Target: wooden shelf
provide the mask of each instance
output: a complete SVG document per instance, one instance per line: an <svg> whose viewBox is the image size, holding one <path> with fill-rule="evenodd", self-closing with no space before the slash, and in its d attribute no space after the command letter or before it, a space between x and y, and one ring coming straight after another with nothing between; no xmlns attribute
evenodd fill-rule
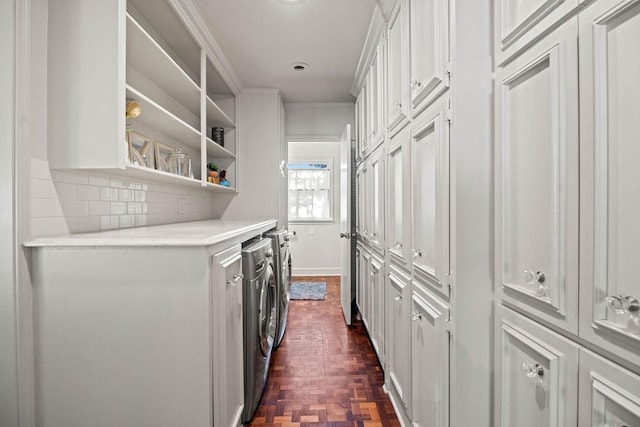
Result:
<svg viewBox="0 0 640 427"><path fill-rule="evenodd" d="M200 116L201 89L178 64L131 16L127 14L127 46L126 50L127 64L147 77L196 116Z"/></svg>
<svg viewBox="0 0 640 427"><path fill-rule="evenodd" d="M235 122L229 118L227 114L213 101L207 95L206 102L206 121L209 126L218 126L228 128L235 128Z"/></svg>
<svg viewBox="0 0 640 427"><path fill-rule="evenodd" d="M162 107L132 87L128 85L126 87L126 97L137 101L141 108L142 112L138 118L134 119L129 119L135 130L135 123L140 122L145 126L156 130L164 134L176 142L199 151L201 144L201 137L199 132L191 126ZM172 144L168 141L160 141L170 145Z"/></svg>

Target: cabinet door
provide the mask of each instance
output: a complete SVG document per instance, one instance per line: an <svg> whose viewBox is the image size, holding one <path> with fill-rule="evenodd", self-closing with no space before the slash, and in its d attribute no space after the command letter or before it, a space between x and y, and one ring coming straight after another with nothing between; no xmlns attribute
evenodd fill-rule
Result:
<svg viewBox="0 0 640 427"><path fill-rule="evenodd" d="M369 86L369 75L366 76L359 98L361 99L360 108L359 120L361 132L360 133L360 138L358 142L358 146L359 150L358 154L363 160L368 146L369 128L369 92L368 94Z"/></svg>
<svg viewBox="0 0 640 427"><path fill-rule="evenodd" d="M361 149L361 141L362 135L364 131L362 128L362 120L361 116L363 107L362 101L363 97L361 92L356 99L355 104L355 122L356 136L355 145L356 153L355 151L356 159L356 163L362 162Z"/></svg>
<svg viewBox="0 0 640 427"><path fill-rule="evenodd" d="M384 228L384 216L385 206L384 189L385 185L384 162L384 148L380 147L370 157L368 171L368 175L370 187L371 207L371 219L370 244L383 254L385 237Z"/></svg>
<svg viewBox="0 0 640 427"><path fill-rule="evenodd" d="M410 139L409 130L405 128L391 140L388 157L389 216L388 245L391 257L400 264L408 268L409 264L410 234L410 221L405 220L410 209Z"/></svg>
<svg viewBox="0 0 640 427"><path fill-rule="evenodd" d="M640 377L589 351L582 349L580 353L579 402L579 417L578 426L583 427L631 427L640 426Z"/></svg>
<svg viewBox="0 0 640 427"><path fill-rule="evenodd" d="M498 72L497 79L498 92L496 108L497 125L496 172L496 269L501 285L499 293L503 300L573 333L577 333L577 301L578 166L577 19L572 19L523 55Z"/></svg>
<svg viewBox="0 0 640 427"><path fill-rule="evenodd" d="M396 9L392 12L392 16L389 21L387 66L388 78L387 113L387 124L390 135L395 134L408 120L410 105L410 92L409 77L410 73L409 54L409 0L399 0L396 4Z"/></svg>
<svg viewBox="0 0 640 427"><path fill-rule="evenodd" d="M412 124L411 153L412 168L411 201L412 225L412 245L411 254L414 274L422 282L446 298L449 297L448 277L450 272L449 261L449 123L447 119L449 100L445 99L424 112Z"/></svg>
<svg viewBox="0 0 640 427"><path fill-rule="evenodd" d="M359 275L361 291L361 298L363 303L361 307L359 307L363 322L368 331L369 330L370 310L370 262L371 256L369 252L366 248L362 249L360 259L360 273Z"/></svg>
<svg viewBox="0 0 640 427"><path fill-rule="evenodd" d="M381 125L382 119L381 115L382 107L382 69L384 58L384 40L381 40L376 50L376 53L369 68L369 74L367 80L368 87L367 91L368 113L368 130L367 137L369 142L368 149L372 150L383 141L383 133L381 130Z"/></svg>
<svg viewBox="0 0 640 427"><path fill-rule="evenodd" d="M509 0L495 0L494 5L495 21L495 42L496 64L501 65L525 48L535 40L544 36L555 24L576 12L582 4L587 3L591 0L521 0L517 1Z"/></svg>
<svg viewBox="0 0 640 427"><path fill-rule="evenodd" d="M380 361L384 362L384 300L383 296L384 288L384 282L383 261L372 254L370 268L370 290L369 299L370 303L369 328L369 334L375 351Z"/></svg>
<svg viewBox="0 0 640 427"><path fill-rule="evenodd" d="M214 256L212 291L215 305L213 311L218 314L218 319L211 329L219 331L219 341L212 341L212 354L219 356L213 361L218 364L214 376L214 425L227 426L233 426L238 425L244 404L243 359L243 341L242 266L241 249L238 245Z"/></svg>
<svg viewBox="0 0 640 427"><path fill-rule="evenodd" d="M411 37L410 41L411 49L411 94L412 116L414 117L430 104L449 87L449 0L411 0L411 24L410 29Z"/></svg>
<svg viewBox="0 0 640 427"><path fill-rule="evenodd" d="M411 362L412 384L412 402L411 409L413 426L445 427L449 426L449 389L450 371L449 367L450 337L447 325L449 318L449 309L429 293L421 290L414 284L411 305Z"/></svg>
<svg viewBox="0 0 640 427"><path fill-rule="evenodd" d="M360 279L362 273L361 268L361 264L360 260L362 251L359 243L357 243L355 251L356 273L355 281L356 285L356 304L360 312L362 311L362 307L363 303L362 298L363 295L361 285L361 277Z"/></svg>
<svg viewBox="0 0 640 427"><path fill-rule="evenodd" d="M410 365L411 361L410 342L410 314L411 296L409 283L410 279L391 265L388 275L388 297L387 301L388 313L388 334L387 338L388 350L388 373L387 377L403 404L405 410L409 409L411 386L411 376Z"/></svg>
<svg viewBox="0 0 640 427"><path fill-rule="evenodd" d="M356 229L361 239L366 240L369 231L367 227L367 219L370 213L366 210L366 190L367 184L366 180L367 176L367 171L366 164L362 163L356 173L357 187L357 224Z"/></svg>
<svg viewBox="0 0 640 427"><path fill-rule="evenodd" d="M640 292L637 269L640 237L640 171L636 162L640 155L640 123L637 112L640 95L640 57L638 47L640 36L640 1L599 1L580 15L581 112L581 282L585 291L581 293L580 335L640 366L640 320L638 316Z"/></svg>
<svg viewBox="0 0 640 427"><path fill-rule="evenodd" d="M496 347L495 352L496 362L495 401L496 427L575 427L577 415L578 357L578 345L505 307L498 306L496 312Z"/></svg>

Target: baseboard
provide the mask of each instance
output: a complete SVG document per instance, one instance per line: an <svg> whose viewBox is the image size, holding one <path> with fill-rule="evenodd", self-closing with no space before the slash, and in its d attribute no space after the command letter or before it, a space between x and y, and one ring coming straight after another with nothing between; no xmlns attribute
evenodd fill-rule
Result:
<svg viewBox="0 0 640 427"><path fill-rule="evenodd" d="M399 401L399 399L395 392L393 386L389 387L385 381L385 383L382 389L386 392L390 399L393 407L395 411L397 417L402 427L411 427L412 424L407 415L404 411L404 407Z"/></svg>
<svg viewBox="0 0 640 427"><path fill-rule="evenodd" d="M341 272L340 268L295 268L295 266L292 270L292 275L295 276L340 276Z"/></svg>

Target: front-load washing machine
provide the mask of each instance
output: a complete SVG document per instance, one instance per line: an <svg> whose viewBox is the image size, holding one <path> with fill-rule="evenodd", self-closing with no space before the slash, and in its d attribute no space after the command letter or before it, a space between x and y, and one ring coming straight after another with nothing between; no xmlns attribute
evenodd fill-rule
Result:
<svg viewBox="0 0 640 427"><path fill-rule="evenodd" d="M267 380L270 357L275 338L277 315L277 282L274 274L272 242L270 238L249 240L242 248L243 278L243 320L244 342L244 378L245 404L242 417L242 422L248 422L252 418L259 403Z"/></svg>
<svg viewBox="0 0 640 427"><path fill-rule="evenodd" d="M274 263L278 285L277 302L277 314L276 331L274 347L277 347L281 342L285 333L290 296L291 278L291 258L289 246L289 237L286 229L272 230L266 233L266 236L272 240L272 246L274 254Z"/></svg>

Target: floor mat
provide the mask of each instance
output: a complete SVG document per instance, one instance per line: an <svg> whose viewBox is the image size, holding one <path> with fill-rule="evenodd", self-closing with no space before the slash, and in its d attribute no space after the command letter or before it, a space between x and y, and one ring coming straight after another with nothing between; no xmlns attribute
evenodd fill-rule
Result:
<svg viewBox="0 0 640 427"><path fill-rule="evenodd" d="M292 282L290 290L290 300L324 300L326 295L326 282Z"/></svg>

